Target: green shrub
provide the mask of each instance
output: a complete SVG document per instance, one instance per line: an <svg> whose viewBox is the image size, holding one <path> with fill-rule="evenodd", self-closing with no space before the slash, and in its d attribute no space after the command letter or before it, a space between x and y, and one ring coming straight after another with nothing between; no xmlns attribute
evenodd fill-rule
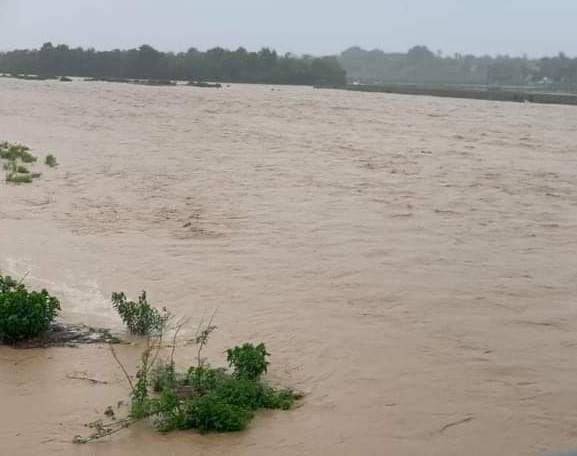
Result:
<svg viewBox="0 0 577 456"><path fill-rule="evenodd" d="M290 409L294 403L295 397L291 389L277 389L264 383L260 379L268 364L265 357L269 356L264 345L245 344L242 346L229 349L231 364L235 366L235 370L232 374L221 368L213 368L205 363L190 367L185 375L175 372L173 363L161 363L152 369L149 377L146 381L157 394L156 398L148 395L147 388L142 388L142 373L147 371L146 365L148 357L137 371L138 382L135 388L138 394L133 394L133 403L130 415L142 417L142 410L146 414L156 416L155 425L162 432L180 429L196 428L204 432L226 432L243 430L250 422L257 409Z"/></svg>
<svg viewBox="0 0 577 456"><path fill-rule="evenodd" d="M151 375L151 387L154 392L158 393L166 389L171 387L175 375L174 370L174 366L169 363L160 362L155 366L151 370L150 377Z"/></svg>
<svg viewBox="0 0 577 456"><path fill-rule="evenodd" d="M227 350L227 359L229 366L234 368L234 375L240 378L246 378L250 380L257 380L264 374L267 372L268 362L265 357L269 356L263 343L256 346L252 344L246 343L243 346L239 347L238 346Z"/></svg>
<svg viewBox="0 0 577 456"><path fill-rule="evenodd" d="M14 144L6 142L0 142L0 158L3 162L2 168L6 171L5 182L15 184L30 183L35 179L42 175L39 173L31 173L27 167L23 164L31 164L37 161L37 157L33 156L29 151L30 149L26 146L19 144Z"/></svg>
<svg viewBox="0 0 577 456"><path fill-rule="evenodd" d="M225 369L220 368L216 369L205 366L194 366L189 368L186 378L186 384L198 395L202 395L207 394L215 389L223 380L227 375Z"/></svg>
<svg viewBox="0 0 577 456"><path fill-rule="evenodd" d="M216 394L208 394L189 401L185 404L185 412L186 420L184 421L187 427L196 428L204 432L214 431L219 432L232 432L244 430L248 426L254 415L251 409L241 407L224 402Z"/></svg>
<svg viewBox="0 0 577 456"><path fill-rule="evenodd" d="M55 156L51 154L50 154L45 157L45 164L50 167L53 168L57 166L58 164Z"/></svg>
<svg viewBox="0 0 577 456"><path fill-rule="evenodd" d="M113 306L117 311L121 318L132 334L141 335L149 334L154 331L161 331L167 320L168 316L166 309L161 312L156 308L149 304L147 300L146 292L144 290L139 297L137 302L127 300L125 293L113 293L111 299Z"/></svg>
<svg viewBox="0 0 577 456"><path fill-rule="evenodd" d="M77 435L74 440L78 444L109 436L143 419L152 418L156 429L161 432L169 432L175 430L196 429L202 432L234 432L244 430L250 423L257 409L290 409L297 397L291 389L276 389L262 381L262 375L266 372L268 364L266 359L269 355L264 344L245 344L227 350L230 365L235 369L230 374L225 368L212 368L202 356L201 352L214 328L211 318L205 329L198 330L195 342L199 347L196 357L197 363L182 374L176 371L172 353L169 361L155 362L162 345L162 336L148 339L149 344L143 355L134 377L130 377L123 365L119 362L131 387L131 402L128 416L123 419L114 418L108 423L98 420L87 425L95 431L86 438ZM173 343L181 326L177 326L174 336Z"/></svg>
<svg viewBox="0 0 577 456"><path fill-rule="evenodd" d="M24 163L32 163L37 161L37 157L33 156L29 151L30 150L27 146L19 144L14 144L6 142L0 142L0 158L6 160L14 162L19 160Z"/></svg>
<svg viewBox="0 0 577 456"><path fill-rule="evenodd" d="M277 389L269 386L266 386L263 391L262 401L260 407L267 409L276 409L289 410L293 406L295 399L295 394L293 390L286 388Z"/></svg>
<svg viewBox="0 0 577 456"><path fill-rule="evenodd" d="M9 343L15 343L35 337L49 328L51 323L58 314L60 308L59 301L53 297L44 289L39 292L35 291L28 291L24 285L16 282L9 277L0 276L0 342Z"/></svg>
<svg viewBox="0 0 577 456"><path fill-rule="evenodd" d="M29 183L33 182L33 178L31 174L24 174L20 175L16 174L9 174L6 178L6 182L16 184Z"/></svg>

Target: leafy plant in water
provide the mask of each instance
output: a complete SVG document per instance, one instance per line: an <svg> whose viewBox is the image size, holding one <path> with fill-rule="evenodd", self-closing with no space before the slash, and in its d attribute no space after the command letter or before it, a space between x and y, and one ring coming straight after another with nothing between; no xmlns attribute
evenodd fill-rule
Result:
<svg viewBox="0 0 577 456"><path fill-rule="evenodd" d="M30 183L35 179L39 178L42 174L31 172L28 167L23 165L33 164L37 161L37 157L33 155L29 152L30 150L27 146L19 144L15 144L7 142L0 142L0 160L3 161L2 168L6 173L5 180L6 182L15 184Z"/></svg>
<svg viewBox="0 0 577 456"><path fill-rule="evenodd" d="M33 156L29 151L29 147L19 144L14 144L7 142L0 142L0 158L12 162L19 161L23 163L33 163L37 161L37 157Z"/></svg>
<svg viewBox="0 0 577 456"><path fill-rule="evenodd" d="M28 291L24 285L15 281L11 278L0 275L0 342L15 343L35 337L49 328L51 323L58 314L60 307L59 301L44 289L39 292L35 291Z"/></svg>
<svg viewBox="0 0 577 456"><path fill-rule="evenodd" d="M45 164L50 167L53 168L57 166L58 166L58 164L56 158L53 154L50 154L45 157Z"/></svg>
<svg viewBox="0 0 577 456"><path fill-rule="evenodd" d="M125 293L113 293L111 299L113 306L117 311L121 318L132 334L141 335L147 335L154 331L161 331L168 318L168 313L166 309L160 310L148 303L146 293L144 290L139 297L137 302L127 300Z"/></svg>
<svg viewBox="0 0 577 456"><path fill-rule="evenodd" d="M33 178L32 175L28 174L22 174L22 175L10 173L6 178L6 182L16 184L29 183L33 182Z"/></svg>
<svg viewBox="0 0 577 456"><path fill-rule="evenodd" d="M186 403L184 409L184 414L186 426L190 428L196 428L205 432L213 431L218 432L232 432L244 430L253 418L254 414L251 408L239 406L225 402L220 398L214 394L208 394L199 397Z"/></svg>
<svg viewBox="0 0 577 456"><path fill-rule="evenodd" d="M257 410L263 408L289 410L297 397L292 390L275 388L262 381L262 375L267 371L269 355L264 344L246 344L228 349L229 363L235 370L230 374L225 368L214 368L200 355L214 329L212 317L207 326L198 332L195 341L199 346L196 365L192 366L184 373L177 373L173 359L176 332L173 341L173 347L170 359L154 364L160 345L160 336L144 352L135 376L136 382L132 381L123 365L119 362L132 389L130 410L127 418L106 423L100 420L88 425L96 431L87 438L76 437L75 442L82 443L111 435L142 419L153 418L154 426L161 432L196 428L202 432L229 432L240 431L246 428Z"/></svg>
<svg viewBox="0 0 577 456"><path fill-rule="evenodd" d="M268 363L265 358L268 354L264 345L245 344L228 350L241 367L231 374L222 368L213 368L205 361L199 365L190 367L185 377L174 372L174 365L164 364L161 369L153 371L155 389L161 393L158 400L153 399L153 409L159 410L155 424L159 430L165 432L176 429L196 428L203 432L230 432L244 430L253 417L255 411L261 408L289 410L294 403L295 396L292 390L273 388L260 380Z"/></svg>
<svg viewBox="0 0 577 456"><path fill-rule="evenodd" d="M234 368L234 375L239 378L246 378L253 381L258 380L261 376L267 372L268 362L266 359L269 355L266 351L265 345L261 343L255 347L253 344L245 343L244 345L227 350L227 359L229 366Z"/></svg>
<svg viewBox="0 0 577 456"><path fill-rule="evenodd" d="M214 313L208 324L203 328L198 330L195 338L195 342L198 346L197 355L197 366L200 367L205 364L206 360L201 356L202 351L208 342L208 340L213 331L217 329L216 325L211 325L214 317Z"/></svg>

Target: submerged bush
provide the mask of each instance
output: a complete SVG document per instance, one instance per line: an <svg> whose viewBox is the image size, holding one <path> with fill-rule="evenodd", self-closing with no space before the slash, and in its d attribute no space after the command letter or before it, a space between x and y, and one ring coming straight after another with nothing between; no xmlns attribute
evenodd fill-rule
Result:
<svg viewBox="0 0 577 456"><path fill-rule="evenodd" d="M260 380L268 365L266 358L268 354L264 345L245 344L228 350L230 362L236 368L232 374L221 368L213 368L205 364L190 367L186 374L176 373L172 363L164 363L152 370L148 382L159 395L155 397L150 395L133 397L131 416L136 416L144 409L156 417L155 426L163 432L179 429L198 429L203 432L228 432L241 431L247 427L257 409L290 409L294 403L295 397L293 390L275 388ZM138 372L144 372L142 365Z"/></svg>
<svg viewBox="0 0 577 456"><path fill-rule="evenodd" d="M224 401L214 394L209 394L187 402L183 412L186 424L188 428L196 428L205 432L211 431L220 432L231 432L244 430L253 418L254 414L250 408L234 405Z"/></svg>
<svg viewBox="0 0 577 456"><path fill-rule="evenodd" d="M224 368L212 368L200 354L215 326L211 319L207 326L198 332L195 341L199 348L196 357L197 363L183 372L177 372L173 358L176 337L183 324L178 325L174 333L172 351L169 360L157 361L166 327L157 337L148 338L148 348L142 353L141 361L134 376L130 376L111 348L114 356L122 369L131 388L130 403L127 418L117 418L109 406L105 412L108 422L101 419L86 425L95 431L88 437L75 436L74 443L84 443L112 435L141 420L151 418L157 431L168 432L175 430L197 429L201 432L235 432L244 430L250 423L258 409L275 409L290 410L299 396L290 389L272 387L261 378L267 369L269 355L264 344L255 345L248 343L227 350L230 365L234 367L233 373Z"/></svg>
<svg viewBox="0 0 577 456"><path fill-rule="evenodd" d="M10 162L32 163L36 162L37 158L30 153L30 148L24 145L6 142L0 142L0 159L6 160Z"/></svg>
<svg viewBox="0 0 577 456"><path fill-rule="evenodd" d="M263 343L256 346L247 343L242 346L227 350L227 359L229 366L234 368L234 375L239 378L246 378L253 381L258 379L267 372L268 363L265 358L269 356Z"/></svg>
<svg viewBox="0 0 577 456"><path fill-rule="evenodd" d="M0 342L9 343L14 343L33 338L49 328L51 323L58 314L60 307L59 301L54 297L50 296L44 288L40 292L34 291L28 291L24 285L15 281L11 278L0 275Z"/></svg>
<svg viewBox="0 0 577 456"><path fill-rule="evenodd" d="M112 354L122 370L131 390L129 403L119 402L117 408L124 404L129 407L125 418L117 417L112 407L105 408L104 418L86 424L93 432L88 437L76 436L73 441L77 443L85 443L112 435L142 420L150 419L159 432L169 432L175 430L196 429L202 432L234 432L244 430L250 423L258 409L276 409L289 410L300 397L292 389L272 387L263 378L269 366L267 349L263 343L257 344L246 343L226 350L230 371L221 367L212 367L201 354L216 326L212 324L214 313L206 325L202 321L192 341L198 346L193 356L197 362L183 371L177 371L174 356L178 333L189 320L184 318L169 328L168 321L175 322L164 308L162 313L147 302L146 293L142 292L138 303L128 301L123 293L114 293L112 297L113 303L131 330L143 332L154 330L146 339L147 344L135 373L131 376L110 345ZM169 331L173 331L170 357L164 360L158 359Z"/></svg>
<svg viewBox="0 0 577 456"><path fill-rule="evenodd" d="M117 311L121 318L132 334L141 335L149 334L154 331L161 331L168 317L167 309L159 310L148 303L145 290L139 297L137 302L127 300L125 293L113 293L111 299L113 306Z"/></svg>
<svg viewBox="0 0 577 456"><path fill-rule="evenodd" d="M34 176L28 173L22 174L12 173L8 175L7 174L6 181L7 183L20 184L25 183L29 183L33 182Z"/></svg>
<svg viewBox="0 0 577 456"><path fill-rule="evenodd" d="M0 162L2 162L2 169L6 172L5 179L7 183L17 184L30 183L41 176L41 173L31 172L29 168L24 165L31 165L37 161L37 157L31 154L29 147L20 144L5 142L0 142ZM53 167L57 165L54 155L47 155L45 162L46 165Z"/></svg>
<svg viewBox="0 0 577 456"><path fill-rule="evenodd" d="M56 158L53 154L50 154L45 157L45 164L50 167L53 168L57 166L58 164Z"/></svg>

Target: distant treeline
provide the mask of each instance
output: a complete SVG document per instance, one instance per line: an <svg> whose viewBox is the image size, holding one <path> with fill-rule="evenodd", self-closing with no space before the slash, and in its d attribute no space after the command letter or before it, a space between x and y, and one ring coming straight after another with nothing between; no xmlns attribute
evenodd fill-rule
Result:
<svg viewBox="0 0 577 456"><path fill-rule="evenodd" d="M434 53L425 46L415 46L406 53L386 53L381 50L364 50L358 47L354 47L342 52L338 59L347 74L348 80L367 83L390 82L469 84L522 85L539 83L573 86L577 83L577 58L570 58L561 52L558 56L533 59L522 57L499 56L495 57L456 54L452 56L443 56L440 52Z"/></svg>
<svg viewBox="0 0 577 456"><path fill-rule="evenodd" d="M341 84L345 82L345 74L336 57L325 57L297 56L290 54L278 55L276 51L264 48L258 52L249 52L243 48L232 51L217 47L203 52L193 48L181 53L161 52L148 45L143 45L136 49L105 51L100 51L45 43L40 49L26 50L18 50L0 53L0 73L19 74L33 74L45 76L72 76L102 78L120 78L170 80L196 80L230 82L308 85Z"/></svg>

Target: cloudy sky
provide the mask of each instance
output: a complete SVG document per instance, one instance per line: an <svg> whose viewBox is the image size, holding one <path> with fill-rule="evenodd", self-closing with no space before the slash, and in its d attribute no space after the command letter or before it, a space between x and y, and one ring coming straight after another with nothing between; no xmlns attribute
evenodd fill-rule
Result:
<svg viewBox="0 0 577 456"><path fill-rule="evenodd" d="M219 0L0 0L0 50L39 47L43 42L64 43L69 45L109 49L135 47L146 43L162 50L185 50L190 47L202 49L218 46L233 48L243 46L251 50L266 46L285 52L320 54L337 53L353 45L390 51L403 51L416 44L425 44L435 51L483 54L526 54L533 56L565 52L574 57L577 53L574 24L577 20L577 0Z"/></svg>

